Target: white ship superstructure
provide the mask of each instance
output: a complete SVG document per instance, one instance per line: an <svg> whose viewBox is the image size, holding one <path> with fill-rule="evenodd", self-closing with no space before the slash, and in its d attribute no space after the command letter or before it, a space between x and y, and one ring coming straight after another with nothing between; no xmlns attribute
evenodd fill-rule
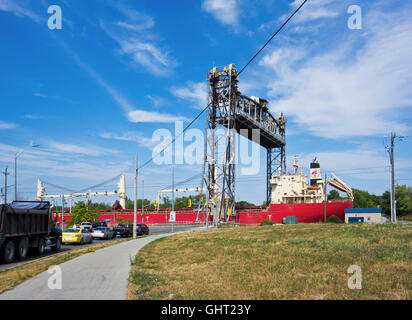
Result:
<svg viewBox="0 0 412 320"><path fill-rule="evenodd" d="M295 203L322 203L325 199L325 182L322 178L319 166L315 159L311 166L311 185L309 185L307 177L302 170L298 174L299 168L297 158L295 155L293 164L294 170L294 174L281 174L273 176L270 181L272 185L272 197L271 202L272 204Z"/></svg>

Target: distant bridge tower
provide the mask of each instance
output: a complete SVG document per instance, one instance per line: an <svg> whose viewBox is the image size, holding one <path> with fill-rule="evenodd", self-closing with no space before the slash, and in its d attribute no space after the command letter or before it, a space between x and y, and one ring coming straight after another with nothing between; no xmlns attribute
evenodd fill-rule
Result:
<svg viewBox="0 0 412 320"><path fill-rule="evenodd" d="M43 183L39 178L37 181L37 196L36 200L39 201L43 201L45 189Z"/></svg>
<svg viewBox="0 0 412 320"><path fill-rule="evenodd" d="M222 70L216 67L208 72L208 98L207 137L205 155L205 166L207 166L207 177L205 177L210 202L213 206L218 218L227 221L230 216L235 214L235 194L236 136L239 134L267 149L267 166L266 199L270 204L271 194L271 187L270 180L273 174L285 171L285 126L286 120L282 114L278 117L272 116L269 112L266 100L255 97L247 97L242 95L238 87L238 73L236 67L232 64ZM217 130L219 126L226 129L225 134L218 134Z"/></svg>
<svg viewBox="0 0 412 320"><path fill-rule="evenodd" d="M120 176L120 180L118 184L117 183L119 195L120 200L120 204L124 210L125 208L126 210L126 183L125 174L123 174Z"/></svg>

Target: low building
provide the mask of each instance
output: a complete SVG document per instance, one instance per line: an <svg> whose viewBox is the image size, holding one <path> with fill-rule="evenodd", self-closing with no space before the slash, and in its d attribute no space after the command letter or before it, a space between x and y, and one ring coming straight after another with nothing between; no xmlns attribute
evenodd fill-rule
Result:
<svg viewBox="0 0 412 320"><path fill-rule="evenodd" d="M345 223L381 223L382 221L382 209L380 208L348 208L346 209L345 210Z"/></svg>

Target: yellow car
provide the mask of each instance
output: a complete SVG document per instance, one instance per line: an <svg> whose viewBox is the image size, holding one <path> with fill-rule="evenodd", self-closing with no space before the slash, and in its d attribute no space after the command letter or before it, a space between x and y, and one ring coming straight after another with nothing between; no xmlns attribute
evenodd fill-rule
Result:
<svg viewBox="0 0 412 320"><path fill-rule="evenodd" d="M94 240L93 239L89 231L84 229L81 229L73 228L71 229L67 229L63 231L62 236L62 243L80 243L78 244L90 243Z"/></svg>

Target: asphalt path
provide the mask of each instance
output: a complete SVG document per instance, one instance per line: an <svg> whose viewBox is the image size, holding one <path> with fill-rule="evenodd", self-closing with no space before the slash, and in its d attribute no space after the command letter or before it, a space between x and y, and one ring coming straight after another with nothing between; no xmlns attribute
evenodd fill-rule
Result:
<svg viewBox="0 0 412 320"><path fill-rule="evenodd" d="M59 252L53 252L50 248L46 248L45 252L42 256L34 255L29 254L27 258L23 261L18 261L8 264L4 264L0 263L0 272L5 270L10 269L23 264L37 260L45 257L54 255L59 253L68 251L78 249L99 243L110 242L118 241L125 238L116 237L118 238L106 240L94 239L91 244L78 245L80 244L63 244ZM149 226L150 234L168 233L172 231L172 225L162 225L160 226ZM194 227L194 225L175 225L173 229L175 231L182 231L190 229Z"/></svg>
<svg viewBox="0 0 412 320"><path fill-rule="evenodd" d="M83 255L59 265L57 273L55 268L52 273L46 271L22 283L11 290L0 295L0 300L126 300L129 274L133 258L142 247L154 240L176 234L204 229L201 227L195 227L191 226L185 230L174 233L162 234L156 234L117 244ZM55 279L58 274L61 281Z"/></svg>

